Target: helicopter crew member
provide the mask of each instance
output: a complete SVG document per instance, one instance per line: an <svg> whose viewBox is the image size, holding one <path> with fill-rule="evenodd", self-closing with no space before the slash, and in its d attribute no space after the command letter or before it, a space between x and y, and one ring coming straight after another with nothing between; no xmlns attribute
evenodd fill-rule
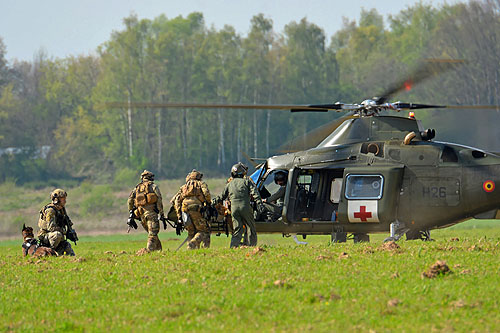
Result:
<svg viewBox="0 0 500 333"><path fill-rule="evenodd" d="M248 233L249 243L250 247L257 245L257 236L254 217L252 208L250 204L250 198L252 196L257 205L259 212L264 210L263 204L260 196L253 182L249 178L244 177L246 170L240 162L231 168L231 175L232 179L225 187L221 195L214 199L214 203L223 201L228 198L231 204L231 213L233 224L233 231L230 246L232 248L239 247L244 233L244 225Z"/></svg>
<svg viewBox="0 0 500 333"><path fill-rule="evenodd" d="M64 238L72 227L73 224L67 215L65 208L67 196L67 193L61 189L55 189L50 195L51 203L45 206L41 210L38 225L40 230L37 235L42 244L53 249L60 255L67 255L74 256L75 254L69 242Z"/></svg>
<svg viewBox="0 0 500 333"><path fill-rule="evenodd" d="M128 199L128 208L131 215L139 218L143 227L148 233L148 240L145 248L146 252L158 251L162 251L162 245L158 237L160 226L158 217L158 213L166 230L166 225L163 208L162 197L159 187L154 182L154 174L148 170L144 170L141 175L141 181L134 189L131 193Z"/></svg>
<svg viewBox="0 0 500 333"><path fill-rule="evenodd" d="M231 204L229 200L226 200L227 207L228 213L228 220L231 224L232 225L228 225L228 231L230 230L232 235L233 230L234 231L230 214L231 214ZM246 227L242 227L244 228L244 233L243 233L241 245L244 246L249 246L250 242L249 240L248 231ZM238 162L238 166L239 165L244 169L243 174L243 178L247 178L252 182L254 181L252 180L247 176L248 168L244 163L240 162ZM234 177L230 176L227 181L227 183L232 182L233 178Z"/></svg>
<svg viewBox="0 0 500 333"><path fill-rule="evenodd" d="M263 199L264 205L268 211L270 211L273 215L273 220L279 218L282 213L284 202L284 198L286 190L287 178L287 173L283 171L277 171L274 176L274 182L280 186L277 192L276 192L269 197L265 199Z"/></svg>
<svg viewBox="0 0 500 333"><path fill-rule="evenodd" d="M184 226L188 232L188 249L199 249L202 242L204 248L210 248L210 230L208 222L202 215L202 211L211 201L211 196L207 184L202 181L203 174L194 169L186 176L186 184L181 187L178 193L175 197L175 208L179 222L184 224Z"/></svg>

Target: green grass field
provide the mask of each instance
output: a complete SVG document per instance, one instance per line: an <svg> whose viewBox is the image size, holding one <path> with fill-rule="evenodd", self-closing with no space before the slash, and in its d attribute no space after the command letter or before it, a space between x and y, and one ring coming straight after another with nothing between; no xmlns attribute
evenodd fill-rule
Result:
<svg viewBox="0 0 500 333"><path fill-rule="evenodd" d="M84 237L74 248L78 256L40 259L22 257L20 241L0 241L0 331L25 331L37 329L44 331L300 331L422 331L466 331L491 332L500 330L500 225L495 221L475 222L433 232L434 242L399 241L400 249L382 250L382 239L387 235L373 235L370 244L330 244L327 236L308 237L306 246L297 246L292 240L276 235L259 235L260 251L253 248L228 249L229 239L224 236L212 238L213 248L206 250L188 251L184 248L174 252L183 239L171 233L160 233L165 251L136 257L135 252L145 245L146 234L137 232L110 236ZM445 260L453 273L430 279L420 275L438 260Z"/></svg>

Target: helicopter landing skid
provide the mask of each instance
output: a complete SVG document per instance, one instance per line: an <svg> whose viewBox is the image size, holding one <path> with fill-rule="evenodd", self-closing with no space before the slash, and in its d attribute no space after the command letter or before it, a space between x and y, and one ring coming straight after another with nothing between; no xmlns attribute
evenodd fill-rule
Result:
<svg viewBox="0 0 500 333"><path fill-rule="evenodd" d="M297 245L307 245L308 243L309 242L300 241L298 240L297 235L298 234L292 234L292 237L294 241L295 241Z"/></svg>
<svg viewBox="0 0 500 333"><path fill-rule="evenodd" d="M398 241L404 234L410 230L410 229L405 226L405 224L396 220L390 224L390 237L384 239L384 242L394 241Z"/></svg>

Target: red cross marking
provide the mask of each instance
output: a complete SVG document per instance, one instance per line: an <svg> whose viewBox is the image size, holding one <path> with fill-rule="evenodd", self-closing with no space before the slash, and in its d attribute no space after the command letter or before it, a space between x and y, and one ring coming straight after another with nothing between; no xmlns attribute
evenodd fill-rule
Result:
<svg viewBox="0 0 500 333"><path fill-rule="evenodd" d="M366 206L360 206L360 212L355 212L354 215L355 218L360 218L362 222L366 222L367 220L367 218L371 218L372 217L372 213L370 212L366 212Z"/></svg>

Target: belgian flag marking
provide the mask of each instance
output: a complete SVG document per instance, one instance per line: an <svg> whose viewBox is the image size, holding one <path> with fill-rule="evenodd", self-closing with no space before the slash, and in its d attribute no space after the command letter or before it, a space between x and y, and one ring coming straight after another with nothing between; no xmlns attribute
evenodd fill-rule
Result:
<svg viewBox="0 0 500 333"><path fill-rule="evenodd" d="M489 180L488 180L483 183L483 187L484 191L489 193L494 191L495 187L495 183L493 181Z"/></svg>

